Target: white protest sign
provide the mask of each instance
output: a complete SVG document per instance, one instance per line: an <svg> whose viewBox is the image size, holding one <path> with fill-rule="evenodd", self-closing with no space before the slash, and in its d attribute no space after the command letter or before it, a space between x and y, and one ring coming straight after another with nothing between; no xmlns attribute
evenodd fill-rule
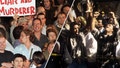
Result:
<svg viewBox="0 0 120 68"><path fill-rule="evenodd" d="M35 13L35 0L0 0L0 16L14 16L12 15L16 14L20 16L29 15L34 15Z"/></svg>

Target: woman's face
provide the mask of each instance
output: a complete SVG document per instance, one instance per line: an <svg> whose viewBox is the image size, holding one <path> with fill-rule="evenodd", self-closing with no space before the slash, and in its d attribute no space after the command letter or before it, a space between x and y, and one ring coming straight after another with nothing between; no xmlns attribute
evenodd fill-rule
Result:
<svg viewBox="0 0 120 68"><path fill-rule="evenodd" d="M24 62L22 58L20 57L19 57L15 58L15 60L13 62L14 68L23 68Z"/></svg>
<svg viewBox="0 0 120 68"><path fill-rule="evenodd" d="M77 25L74 25L74 33L77 34L79 33L79 28L81 28Z"/></svg>
<svg viewBox="0 0 120 68"><path fill-rule="evenodd" d="M24 44L27 40L28 38L24 32L22 30L20 37L20 42Z"/></svg>
<svg viewBox="0 0 120 68"><path fill-rule="evenodd" d="M56 40L56 36L55 32L50 32L49 31L48 36L49 41L55 41Z"/></svg>

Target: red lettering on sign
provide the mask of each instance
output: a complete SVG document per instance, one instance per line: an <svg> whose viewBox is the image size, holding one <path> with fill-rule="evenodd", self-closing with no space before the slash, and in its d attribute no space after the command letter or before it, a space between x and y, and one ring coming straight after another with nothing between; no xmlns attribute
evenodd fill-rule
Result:
<svg viewBox="0 0 120 68"><path fill-rule="evenodd" d="M31 13L30 11L30 14L34 14L35 12L34 13L35 9L35 8L36 7L32 6L30 8Z"/></svg>
<svg viewBox="0 0 120 68"><path fill-rule="evenodd" d="M0 14L5 12L5 8L3 6L0 10ZM4 15L5 15L5 14L4 13Z"/></svg>
<svg viewBox="0 0 120 68"><path fill-rule="evenodd" d="M33 0L21 0L21 3L29 3Z"/></svg>
<svg viewBox="0 0 120 68"><path fill-rule="evenodd" d="M27 8L23 7L23 14L26 14L26 9Z"/></svg>
<svg viewBox="0 0 120 68"><path fill-rule="evenodd" d="M14 8L10 8L10 14L16 14L14 12Z"/></svg>

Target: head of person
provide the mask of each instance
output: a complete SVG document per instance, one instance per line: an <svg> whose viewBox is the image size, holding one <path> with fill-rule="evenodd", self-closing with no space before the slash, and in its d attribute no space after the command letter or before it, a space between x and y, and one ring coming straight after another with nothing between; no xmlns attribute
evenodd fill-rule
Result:
<svg viewBox="0 0 120 68"><path fill-rule="evenodd" d="M24 17L22 17L18 19L18 24L19 26L23 26L25 28L23 29L28 29L28 20Z"/></svg>
<svg viewBox="0 0 120 68"><path fill-rule="evenodd" d="M97 19L100 14L100 12L98 11L94 11L93 17L94 15L95 19L96 17Z"/></svg>
<svg viewBox="0 0 120 68"><path fill-rule="evenodd" d="M46 12L44 6L40 5L41 6L37 7L37 13L35 14L44 13L42 14L46 15Z"/></svg>
<svg viewBox="0 0 120 68"><path fill-rule="evenodd" d="M54 46L54 42L49 42L47 47L47 51L50 53L51 53L55 45Z"/></svg>
<svg viewBox="0 0 120 68"><path fill-rule="evenodd" d="M64 6L63 4L63 8L62 6L61 11L65 13L67 16L67 12L68 13L70 9L70 5L69 4L65 4Z"/></svg>
<svg viewBox="0 0 120 68"><path fill-rule="evenodd" d="M40 13L37 15L37 19L38 18L41 20L42 24L43 27L46 23L45 13L44 15L44 13Z"/></svg>
<svg viewBox="0 0 120 68"><path fill-rule="evenodd" d="M19 26L15 27L13 31L13 35L15 39L19 39L20 37L20 35L24 27L22 26Z"/></svg>
<svg viewBox="0 0 120 68"><path fill-rule="evenodd" d="M72 34L79 34L80 24L76 23L77 22L72 22L74 23L70 24L70 30Z"/></svg>
<svg viewBox="0 0 120 68"><path fill-rule="evenodd" d="M25 60L26 62L26 57L21 54L15 54L13 57L13 62L12 60L13 68L23 68L24 64Z"/></svg>
<svg viewBox="0 0 120 68"><path fill-rule="evenodd" d="M112 33L114 29L113 24L111 23L107 23L105 26L105 31L108 32Z"/></svg>
<svg viewBox="0 0 120 68"><path fill-rule="evenodd" d="M35 32L41 32L42 28L42 21L38 18L34 18L32 24L34 33Z"/></svg>
<svg viewBox="0 0 120 68"><path fill-rule="evenodd" d="M44 6L46 10L49 10L51 8L52 4L52 0L43 0Z"/></svg>
<svg viewBox="0 0 120 68"><path fill-rule="evenodd" d="M40 67L41 65L45 63L46 59L45 61L45 57L42 52L38 51L37 51L33 53L32 62L37 66L35 67Z"/></svg>
<svg viewBox="0 0 120 68"><path fill-rule="evenodd" d="M55 42L57 37L57 33L58 35L57 30L53 29L48 29L46 32L46 36L47 36L50 42Z"/></svg>
<svg viewBox="0 0 120 68"><path fill-rule="evenodd" d="M0 53L4 53L6 46L6 31L2 28L0 28Z"/></svg>
<svg viewBox="0 0 120 68"><path fill-rule="evenodd" d="M24 31L23 29L20 35L20 39L21 43L26 44L24 43L31 42L33 41L33 35L32 31L28 29L24 29Z"/></svg>
<svg viewBox="0 0 120 68"><path fill-rule="evenodd" d="M57 20L60 25L63 25L66 18L66 14L64 12L60 12L57 17Z"/></svg>
<svg viewBox="0 0 120 68"><path fill-rule="evenodd" d="M98 29L104 26L103 23L103 19L100 17L98 17L97 20L98 22L96 26Z"/></svg>

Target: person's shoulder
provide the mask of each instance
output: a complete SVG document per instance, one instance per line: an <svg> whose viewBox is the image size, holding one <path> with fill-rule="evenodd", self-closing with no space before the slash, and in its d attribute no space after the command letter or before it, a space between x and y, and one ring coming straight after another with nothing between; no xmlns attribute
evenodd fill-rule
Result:
<svg viewBox="0 0 120 68"><path fill-rule="evenodd" d="M5 52L3 53L12 54L12 55L14 54L10 51L5 50Z"/></svg>
<svg viewBox="0 0 120 68"><path fill-rule="evenodd" d="M14 50L20 50L24 48L25 47L24 44L18 44L20 45L16 46Z"/></svg>

